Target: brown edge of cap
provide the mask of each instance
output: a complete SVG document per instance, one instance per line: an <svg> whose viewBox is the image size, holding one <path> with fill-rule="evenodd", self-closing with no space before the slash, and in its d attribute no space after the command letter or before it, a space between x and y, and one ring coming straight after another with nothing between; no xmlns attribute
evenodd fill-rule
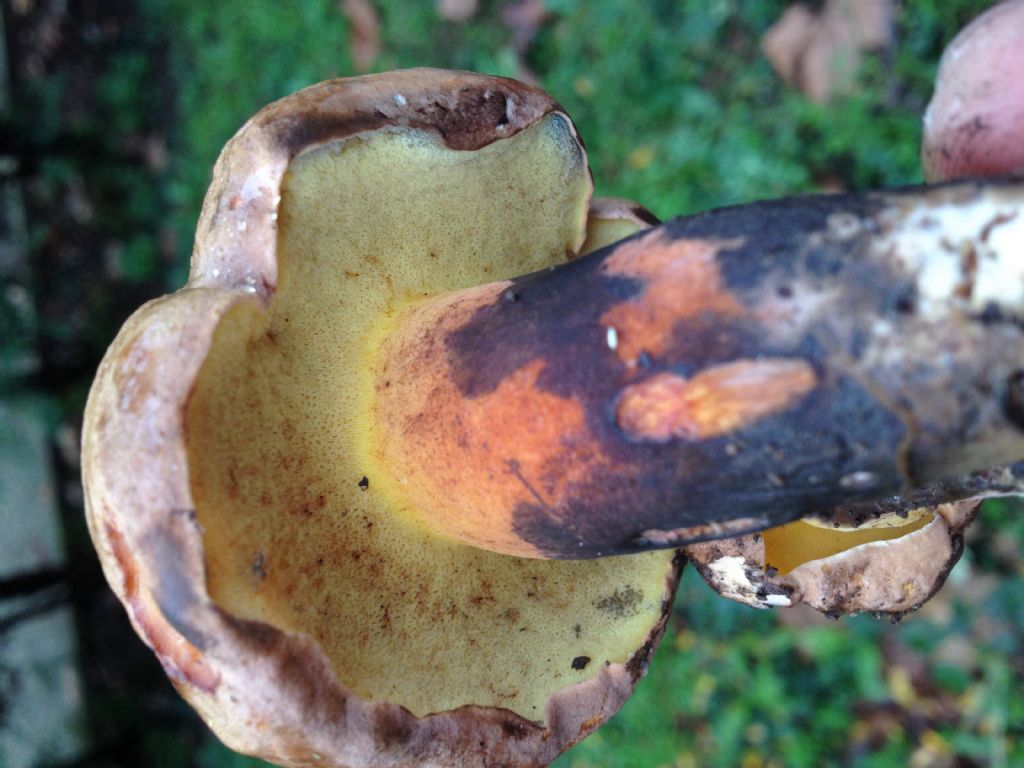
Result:
<svg viewBox="0 0 1024 768"><path fill-rule="evenodd" d="M589 208L589 217L595 219L627 221L635 225L639 231L659 225L661 222L652 212L642 205L630 199L610 197L596 197L591 200Z"/></svg>
<svg viewBox="0 0 1024 768"><path fill-rule="evenodd" d="M806 562L785 575L775 572L766 561L764 537L759 533L687 546L683 550L704 579L720 595L757 608L784 607L804 603L825 614L835 616L865 612L897 619L918 609L940 589L963 553L965 530L975 518L982 499L970 499L926 508L935 518L922 528L899 538L860 545L834 555Z"/></svg>
<svg viewBox="0 0 1024 768"><path fill-rule="evenodd" d="M190 285L215 285L247 291L269 299L278 283L275 255L281 184L290 162L303 153L329 143L376 130L399 127L435 132L453 150L473 150L512 136L548 114L557 113L564 118L580 148L582 165L587 166L586 152L572 122L557 102L541 90L513 80L467 72L430 69L412 69L356 78L330 80L301 90L262 109L228 142L216 164L198 224L190 274Z"/></svg>
<svg viewBox="0 0 1024 768"><path fill-rule="evenodd" d="M632 692L666 626L683 559L678 554L667 573L660 621L626 663L606 665L595 678L563 688L547 701L547 729L507 710L471 706L417 718L398 705L361 700L338 681L323 652L310 638L229 616L213 604L206 590L202 537L189 484L185 414L196 378L222 316L239 301L256 301L265 306L275 287L276 210L279 186L290 160L313 146L395 124L435 130L453 147L471 150L518 131L558 107L546 94L513 81L431 70L322 83L271 105L248 122L221 154L200 221L189 286L147 304L128 320L103 359L88 400L83 433L83 474L88 525L107 579L128 612L133 627L156 654L173 683L223 741L234 749L289 766L419 766L480 765L535 766L549 762L616 712ZM469 116L457 121L447 113L461 111Z"/></svg>

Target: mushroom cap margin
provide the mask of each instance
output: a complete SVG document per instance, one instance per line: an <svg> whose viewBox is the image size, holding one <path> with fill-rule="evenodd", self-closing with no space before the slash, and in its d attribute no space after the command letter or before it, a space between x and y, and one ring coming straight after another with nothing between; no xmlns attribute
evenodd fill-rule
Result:
<svg viewBox="0 0 1024 768"><path fill-rule="evenodd" d="M595 678L561 689L548 700L545 728L505 709L470 706L417 718L396 704L360 700L337 679L325 655L310 638L228 615L212 602L206 590L202 539L188 478L186 411L194 383L221 317L239 302L254 301L265 307L276 286L276 216L280 185L291 160L309 149L363 133L396 127L436 131L451 148L472 150L513 134L559 108L545 93L510 80L435 70L410 71L322 83L276 102L253 117L228 144L218 161L199 221L188 286L147 304L128 320L104 358L89 396L83 432L83 472L88 526L108 581L126 608L135 631L154 651L174 685L225 743L237 750L289 766L439 766L501 763L509 766L546 764L612 716L630 695L664 632L683 559L677 555L665 577L662 618L626 663L605 665Z"/></svg>

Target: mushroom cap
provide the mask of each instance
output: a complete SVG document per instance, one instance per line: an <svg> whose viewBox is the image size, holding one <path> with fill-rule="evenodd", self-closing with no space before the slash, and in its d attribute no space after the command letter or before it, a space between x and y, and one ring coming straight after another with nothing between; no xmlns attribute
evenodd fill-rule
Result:
<svg viewBox="0 0 1024 768"><path fill-rule="evenodd" d="M682 559L672 552L578 563L526 561L483 552L437 538L388 505L386 490L356 471L367 456L337 452L362 417L345 408L367 394L357 363L372 341L369 323L420 288L394 286L405 274L427 279L426 292L464 287L490 269L534 269L572 256L583 244L591 181L572 123L544 93L513 81L455 72L415 70L319 84L271 105L249 120L219 158L198 226L189 282L181 291L146 304L126 323L102 362L88 402L83 441L87 518L106 575L140 636L156 653L174 685L229 747L284 765L367 766L542 765L593 730L618 709L634 688L664 630ZM426 210L440 225L429 233L439 247L456 250L474 237L492 240L469 268L453 263L454 279L409 263L408 244L426 219L373 219L405 194L415 204L456 199L448 211ZM350 280L380 287L369 308L357 305L352 326L318 325L348 307L349 295L316 291L346 277L343 264L368 236L351 221L372 229L380 255L404 254L398 268L370 266ZM333 371L303 368L318 349L347 349ZM514 189L508 200L487 198L478 191L489 183ZM418 191L438 167L446 173L430 196ZM469 235L457 227L459 215L480 222L481 233ZM394 184L381 192L388 205L370 204L380 184ZM359 178L330 176L340 167L362 174ZM278 327L293 323L306 329L296 336Z"/></svg>
<svg viewBox="0 0 1024 768"><path fill-rule="evenodd" d="M580 250L580 255L586 255L639 232L648 229L661 223L653 213L638 203L627 199L607 197L592 199L589 208L587 234L586 240Z"/></svg>
<svg viewBox="0 0 1024 768"><path fill-rule="evenodd" d="M962 30L944 52L936 79L935 91L925 114L922 148L922 162L926 178L932 181L959 178L1024 173L1024 132L1019 128L1024 120L1024 78L1019 77L1024 68L1024 1L1008 0L993 5Z"/></svg>
<svg viewBox="0 0 1024 768"><path fill-rule="evenodd" d="M919 509L895 522L882 517L881 526L829 527L805 519L761 532L724 540L703 542L685 548L686 554L709 585L721 595L758 608L787 607L805 602L820 612L833 616L865 612L897 618L920 607L938 591L963 552L963 532L975 517L980 501L941 504L931 509Z"/></svg>

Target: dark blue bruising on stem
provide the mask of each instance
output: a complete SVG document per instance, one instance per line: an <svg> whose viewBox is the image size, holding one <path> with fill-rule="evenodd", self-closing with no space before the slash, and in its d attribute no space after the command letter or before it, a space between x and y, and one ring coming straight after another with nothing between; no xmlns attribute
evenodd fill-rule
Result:
<svg viewBox="0 0 1024 768"><path fill-rule="evenodd" d="M601 316L612 307L642 293L644 281L607 275L600 268L617 244L557 269L532 274L515 280L501 301L479 310L470 322L446 339L450 367L458 387L469 398L488 394L518 368L540 357L545 365L537 386L561 397L579 400L587 415L587 426L614 469L580 482L560 508L523 502L515 513L515 528L522 537L552 556L580 556L636 551L634 542L644 530L672 530L755 517L776 525L816 512L897 492L906 485L901 453L909 431L902 417L836 364L835 338L820 338L816 328L785 342L777 342L752 316L705 313L678 321L662 355L644 355L640 372L630 370L607 348ZM870 198L830 196L753 204L671 221L659 228L665 240L702 239L738 242L720 251L717 260L724 286L745 310L754 308L773 284L782 292L798 285L836 286L841 300L835 311L875 317L895 313L913 287L878 263L856 258L866 245L860 242L838 245L825 237L809 238L825 231L834 212L868 218L881 203ZM715 363L764 357L803 359L815 369L819 385L789 409L764 418L729 435L699 441L639 442L622 433L612 417L614 402L624 386L663 371L688 376ZM861 345L854 333L840 352L855 360ZM855 474L869 481L851 486L842 480ZM546 468L556 476L565 468L553 466Z"/></svg>

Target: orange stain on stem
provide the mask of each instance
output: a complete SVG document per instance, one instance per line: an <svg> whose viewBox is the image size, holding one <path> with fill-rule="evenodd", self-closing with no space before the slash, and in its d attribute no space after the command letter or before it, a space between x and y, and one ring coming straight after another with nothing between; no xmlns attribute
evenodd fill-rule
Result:
<svg viewBox="0 0 1024 768"><path fill-rule="evenodd" d="M589 429L584 405L577 399L559 396L537 385L547 363L541 358L530 360L503 378L494 390L478 397L466 397L453 379L443 344L447 334L462 326L480 307L499 300L504 286L481 288L456 303L443 299L418 307L413 323L406 318L382 347L380 379L388 384L377 389L375 425L381 466L396 479L407 510L426 511L430 526L454 536L493 536L483 543L504 542L505 547L522 547L525 556L536 553L512 531L513 510L521 503L556 508L565 502L574 484L584 481L593 470L607 461Z"/></svg>
<svg viewBox="0 0 1024 768"><path fill-rule="evenodd" d="M616 353L623 362L632 367L642 353L657 355L662 353L678 321L705 313L736 315L743 311L735 296L723 287L716 256L722 248L734 247L737 241L687 239L667 240L663 234L657 231L618 247L605 261L602 269L609 275L640 279L645 283L643 291L637 296L613 306L602 315L601 321L605 326L615 329L617 340Z"/></svg>
<svg viewBox="0 0 1024 768"><path fill-rule="evenodd" d="M673 439L700 440L726 435L771 414L788 408L815 386L816 377L812 367L803 360L740 360L708 368L689 379L670 373L661 373L624 389L617 404L615 418L621 429L634 439L655 442L666 442Z"/></svg>
<svg viewBox="0 0 1024 768"><path fill-rule="evenodd" d="M587 427L584 409L578 401L562 398L538 388L537 380L545 365L542 360L534 360L512 373L491 393L483 397L460 400L457 419L424 421L411 414L405 423L404 443L410 449L402 464L416 479L404 485L417 509L444 509L448 532L458 535L479 529L482 518L494 518L484 529L499 532L509 529L513 510L520 503L556 508L563 501L572 483L584 480L600 457ZM450 381L435 389L427 409L448 407L438 401L460 396ZM428 424L430 433L413 437L410 432Z"/></svg>
<svg viewBox="0 0 1024 768"><path fill-rule="evenodd" d="M575 474L573 462L565 463L564 454L593 453L593 447L583 407L577 400L562 398L537 387L537 379L544 370L545 361L537 359L520 368L507 378L488 396L467 400L465 416L467 432L480 440L480 446L489 458L488 464L493 468L501 466L521 483L532 478L537 487L533 490L540 496L559 497L567 481Z"/></svg>

